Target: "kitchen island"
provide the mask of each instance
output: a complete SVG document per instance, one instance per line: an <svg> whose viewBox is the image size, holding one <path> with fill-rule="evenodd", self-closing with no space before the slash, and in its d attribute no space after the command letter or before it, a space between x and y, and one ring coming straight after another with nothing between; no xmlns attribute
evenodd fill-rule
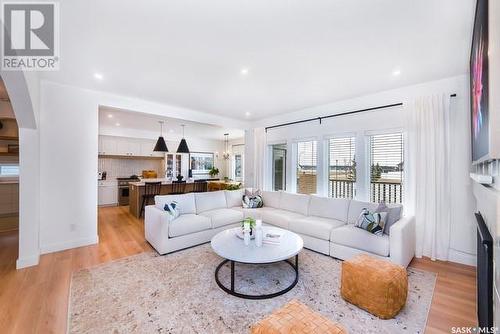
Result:
<svg viewBox="0 0 500 334"><path fill-rule="evenodd" d="M162 178L150 178L148 179L144 179L138 182L129 182L129 210L131 214L140 219L140 214L142 202L142 196L144 193L145 186L145 182L162 182L160 194L164 195L168 194L172 192L172 181L168 179ZM186 180L186 192L192 192L194 188L194 180ZM150 205L154 203L149 203Z"/></svg>

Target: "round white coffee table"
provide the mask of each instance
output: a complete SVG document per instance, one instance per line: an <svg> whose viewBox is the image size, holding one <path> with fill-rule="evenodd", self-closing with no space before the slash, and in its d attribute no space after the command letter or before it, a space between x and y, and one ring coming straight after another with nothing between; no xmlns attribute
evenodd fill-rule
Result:
<svg viewBox="0 0 500 334"><path fill-rule="evenodd" d="M298 270L298 255L303 247L303 241L301 237L295 233L282 229L276 227L264 226L263 229L264 236L267 233L281 234L281 236L279 244L273 244L263 243L262 247L257 247L254 240L251 240L249 245L245 246L244 241L236 235L237 230L241 229L240 227L229 229L221 232L214 236L211 241L212 248L217 254L226 259L217 266L215 273L215 278L216 282L221 289L230 294L241 298L252 299L263 299L272 298L283 294L289 291L297 284L299 275ZM235 275L235 263L254 264L269 264L274 263L284 261L290 265L294 270L295 274L295 278L291 285L284 289L271 294L253 295L244 294L236 292L234 287ZM223 285L219 279L219 270L230 261L231 278L230 283L230 288ZM287 260L295 256L295 264Z"/></svg>

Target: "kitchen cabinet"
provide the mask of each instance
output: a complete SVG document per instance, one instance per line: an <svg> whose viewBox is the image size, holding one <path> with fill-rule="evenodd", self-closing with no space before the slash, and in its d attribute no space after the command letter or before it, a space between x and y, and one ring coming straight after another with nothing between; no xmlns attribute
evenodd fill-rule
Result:
<svg viewBox="0 0 500 334"><path fill-rule="evenodd" d="M153 149L155 144L154 140L121 137L109 136L99 136L99 150L98 148L99 155L131 157L156 157L160 158L164 156L162 152L154 152Z"/></svg>
<svg viewBox="0 0 500 334"><path fill-rule="evenodd" d="M118 204L118 189L116 181L98 181L98 206L110 206Z"/></svg>
<svg viewBox="0 0 500 334"><path fill-rule="evenodd" d="M0 215L18 214L19 210L19 187L18 183L13 182L5 183L0 183Z"/></svg>
<svg viewBox="0 0 500 334"><path fill-rule="evenodd" d="M164 157L164 152L157 152L153 151L156 144L156 141L150 140L144 140L141 144L141 156L158 157Z"/></svg>
<svg viewBox="0 0 500 334"><path fill-rule="evenodd" d="M115 154L118 150L116 137L104 136L99 136L99 154L102 155L111 155Z"/></svg>

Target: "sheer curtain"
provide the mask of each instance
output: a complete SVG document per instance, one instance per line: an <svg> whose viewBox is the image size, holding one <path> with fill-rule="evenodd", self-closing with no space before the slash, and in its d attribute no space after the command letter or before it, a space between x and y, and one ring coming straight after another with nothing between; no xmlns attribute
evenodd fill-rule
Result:
<svg viewBox="0 0 500 334"><path fill-rule="evenodd" d="M266 135L265 128L255 128L254 131L254 187L258 189L264 189L264 178L266 162Z"/></svg>
<svg viewBox="0 0 500 334"><path fill-rule="evenodd" d="M450 240L451 212L451 199L450 192L451 188L450 167L450 97L448 93L421 97L415 99L408 110L408 159L409 165L407 171L409 177L406 208L409 214L414 214L416 221L416 257L427 256L434 260L448 260Z"/></svg>

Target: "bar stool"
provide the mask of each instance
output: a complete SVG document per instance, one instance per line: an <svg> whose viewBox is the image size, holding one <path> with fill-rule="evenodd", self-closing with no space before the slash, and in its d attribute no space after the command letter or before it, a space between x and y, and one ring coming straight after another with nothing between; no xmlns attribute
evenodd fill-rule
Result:
<svg viewBox="0 0 500 334"><path fill-rule="evenodd" d="M207 190L207 186L208 184L206 180L195 180L193 186L193 192L206 192Z"/></svg>
<svg viewBox="0 0 500 334"><path fill-rule="evenodd" d="M183 194L185 193L186 185L187 185L186 181L172 181L172 192L168 193L171 194Z"/></svg>
<svg viewBox="0 0 500 334"><path fill-rule="evenodd" d="M161 182L145 182L144 190L144 194L142 196L142 203L141 207L140 216L141 218L146 206L144 205L149 204L150 199L154 199L155 195L160 195L161 189Z"/></svg>

